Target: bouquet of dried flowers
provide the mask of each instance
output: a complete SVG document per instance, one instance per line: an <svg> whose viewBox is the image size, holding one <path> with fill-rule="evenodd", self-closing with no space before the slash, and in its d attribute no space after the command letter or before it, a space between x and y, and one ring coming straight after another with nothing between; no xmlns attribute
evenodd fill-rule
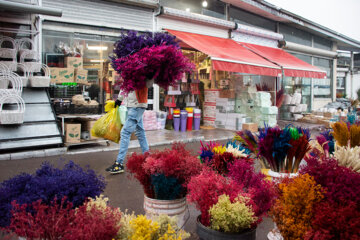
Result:
<svg viewBox="0 0 360 240"><path fill-rule="evenodd" d="M189 151L185 149L185 145L181 143L174 143L171 149L166 149L162 151L152 151L149 153L141 154L133 153L128 159L126 166L129 171L143 186L146 195L151 198L166 200L171 200L184 197L187 193L187 185L191 177L198 174L201 170L201 164L197 157L193 155Z"/></svg>
<svg viewBox="0 0 360 240"><path fill-rule="evenodd" d="M94 198L102 193L105 187L105 181L103 177L98 175L92 170L88 168L83 168L71 161L61 169L56 168L47 162L43 163L40 169L37 170L36 173L32 174L23 173L1 183L0 188L0 215L2 216L0 219L0 227L7 227L10 223L12 206L11 202L15 200L18 205L31 204L36 201L41 200L43 204L50 204L55 198L59 201L65 197L66 203L71 203L74 208L83 204L88 197Z"/></svg>
<svg viewBox="0 0 360 240"><path fill-rule="evenodd" d="M310 137L310 133L308 129L287 127L281 129L278 127L266 127L259 131L258 142L258 155L262 157L267 163L270 167L272 171L279 172L289 172L287 173L297 172L301 161L311 148L309 143Z"/></svg>
<svg viewBox="0 0 360 240"><path fill-rule="evenodd" d="M194 67L190 60L183 55L175 38L165 33L155 33L153 37L152 33L147 32L140 34L134 31L122 32L119 40L115 43L114 56L111 57L113 68L122 76L122 81L117 84L120 84L120 89L126 94L132 91L141 89L146 86L146 81L150 79L154 79L154 82L165 89L169 86L175 85L182 77L185 72L191 72Z"/></svg>
<svg viewBox="0 0 360 240"><path fill-rule="evenodd" d="M202 163L210 167L214 170L221 174L226 175L228 172L228 166L232 163L238 159L243 159L252 162L253 160L249 156L250 151L244 147L240 144L238 144L234 141L230 141L223 145L216 142L212 142L206 143L201 142L200 155L200 159Z"/></svg>

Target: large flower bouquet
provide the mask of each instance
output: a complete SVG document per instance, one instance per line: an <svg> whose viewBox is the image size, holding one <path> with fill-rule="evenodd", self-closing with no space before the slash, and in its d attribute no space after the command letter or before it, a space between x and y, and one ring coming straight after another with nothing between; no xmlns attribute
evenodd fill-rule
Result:
<svg viewBox="0 0 360 240"><path fill-rule="evenodd" d="M272 127L266 127L259 131L258 142L258 146L259 154L262 158L266 160L272 171L279 172L295 173L298 171L300 163L303 159L305 155L309 152L311 148L309 143L310 137L310 133L308 129L287 127L281 129L278 127L270 128Z"/></svg>
<svg viewBox="0 0 360 240"><path fill-rule="evenodd" d="M24 204L31 204L41 199L41 204L51 204L55 198L58 199L58 203L64 198L66 204L71 203L74 208L83 204L88 197L92 197L93 198L99 195L105 189L105 182L103 177L99 176L91 169L84 169L72 162L67 163L62 169L56 168L46 162L33 174L23 173L1 183L0 188L0 227L5 227L9 225L12 216L11 212L13 208L11 204L13 200L20 206Z"/></svg>
<svg viewBox="0 0 360 240"><path fill-rule="evenodd" d="M194 67L190 60L183 55L174 37L164 33L155 33L154 36L148 32L140 34L134 31L130 31L126 33L122 33L119 40L115 43L114 56L111 57L113 68L121 75L122 79L120 83L120 89L125 93L144 88L147 80L154 79L154 82L165 89L169 86L175 85L182 77L185 72L191 72Z"/></svg>
<svg viewBox="0 0 360 240"><path fill-rule="evenodd" d="M148 197L163 200L171 200L184 197L187 193L187 185L191 177L197 175L201 170L201 164L197 157L193 155L187 150L185 149L185 145L180 143L174 143L171 149L166 149L162 151L151 151L150 153L140 154L134 153L128 158L126 166L129 171L143 186L145 193Z"/></svg>
<svg viewBox="0 0 360 240"><path fill-rule="evenodd" d="M272 187L272 183L266 180L264 175L260 173L256 173L254 167L253 162L245 158L237 158L232 162L227 164L228 169L226 174L220 174L217 170L205 165L203 171L198 175L193 177L188 185L189 192L187 198L189 202L194 202L196 206L201 212L200 222L205 226L221 232L228 232L237 233L255 228L262 220L262 216L269 210L274 200L275 194Z"/></svg>
<svg viewBox="0 0 360 240"><path fill-rule="evenodd" d="M320 156L309 156L306 160L308 165L300 170L300 176L290 179L285 179L279 185L279 197L273 207L271 214L279 229L282 236L286 239L326 240L331 239L360 239L360 174L347 167L340 166L336 159Z"/></svg>

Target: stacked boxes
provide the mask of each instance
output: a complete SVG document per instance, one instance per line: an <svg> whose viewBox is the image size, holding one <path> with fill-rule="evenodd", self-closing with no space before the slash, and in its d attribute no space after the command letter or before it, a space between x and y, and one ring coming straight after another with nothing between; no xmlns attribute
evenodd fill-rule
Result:
<svg viewBox="0 0 360 240"><path fill-rule="evenodd" d="M66 68L50 68L51 76L51 83L62 84L60 83L69 82L75 82L85 84L87 84L87 79L88 71L84 69L83 68L83 58L79 57L65 57L65 64Z"/></svg>

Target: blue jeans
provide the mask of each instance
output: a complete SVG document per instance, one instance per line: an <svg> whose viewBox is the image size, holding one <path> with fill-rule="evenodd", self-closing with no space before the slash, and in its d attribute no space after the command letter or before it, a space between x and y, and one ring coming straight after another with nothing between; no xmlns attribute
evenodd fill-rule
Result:
<svg viewBox="0 0 360 240"><path fill-rule="evenodd" d="M128 108L128 114L127 119L121 131L120 146L119 152L117 157L116 162L122 164L125 158L127 153L131 135L135 130L135 135L137 136L139 143L143 153L149 151L149 148L145 133L145 131L143 125L143 114L145 110L145 108Z"/></svg>

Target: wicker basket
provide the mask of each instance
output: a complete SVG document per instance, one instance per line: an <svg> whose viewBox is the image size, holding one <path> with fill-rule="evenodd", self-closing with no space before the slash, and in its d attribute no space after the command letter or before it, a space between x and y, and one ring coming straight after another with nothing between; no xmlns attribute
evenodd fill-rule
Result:
<svg viewBox="0 0 360 240"><path fill-rule="evenodd" d="M32 57L34 53L30 50L25 50L27 49L23 50L20 56L20 63L22 63L29 71L37 72L41 71L42 65L39 61L39 57L37 54L36 58L34 58ZM29 62L25 62L25 59L32 59L30 60L36 59L35 63L34 61Z"/></svg>
<svg viewBox="0 0 360 240"><path fill-rule="evenodd" d="M0 61L1 66L2 65L5 65L8 70L11 71L16 71L17 67L17 61L16 63L15 59L12 61Z"/></svg>
<svg viewBox="0 0 360 240"><path fill-rule="evenodd" d="M9 72L10 71L6 64L3 64L0 60L0 72L4 73L5 72Z"/></svg>
<svg viewBox="0 0 360 240"><path fill-rule="evenodd" d="M18 71L19 69L23 72L23 76L20 76L20 78L22 82L23 87L26 87L28 84L29 76L28 71L25 65L21 63L18 63L17 67Z"/></svg>
<svg viewBox="0 0 360 240"><path fill-rule="evenodd" d="M25 105L24 101L20 96L16 95L10 95L12 94L8 95L7 95L0 98L0 124L22 124L24 121ZM17 109L13 110L3 110L3 105L8 103L13 103L17 104Z"/></svg>
<svg viewBox="0 0 360 240"><path fill-rule="evenodd" d="M3 58L16 59L17 53L16 43L15 43L14 39L13 39L9 37L0 37L0 57ZM3 43L4 43L7 42L11 43L12 47L10 48L3 48Z"/></svg>
<svg viewBox="0 0 360 240"><path fill-rule="evenodd" d="M49 87L50 83L50 70L48 66L44 64L42 64L41 69L40 71L36 71L33 69L30 70L29 82L31 87ZM33 73L36 72L40 72L42 69L45 75L43 76L33 76Z"/></svg>
<svg viewBox="0 0 360 240"><path fill-rule="evenodd" d="M21 58L22 55L26 53L26 54L24 57L24 59L29 60L38 59L38 55L37 51L34 50L34 45L35 47L33 40L32 40L28 38L23 38L17 41L19 54ZM28 45L28 49L27 47Z"/></svg>
<svg viewBox="0 0 360 240"><path fill-rule="evenodd" d="M0 90L0 97L8 95L16 95L21 96L23 88L22 87L22 82L19 75L15 73L11 72L8 72L10 73L4 75L0 75L0 81L6 81L10 82L10 84L11 88L1 89Z"/></svg>

